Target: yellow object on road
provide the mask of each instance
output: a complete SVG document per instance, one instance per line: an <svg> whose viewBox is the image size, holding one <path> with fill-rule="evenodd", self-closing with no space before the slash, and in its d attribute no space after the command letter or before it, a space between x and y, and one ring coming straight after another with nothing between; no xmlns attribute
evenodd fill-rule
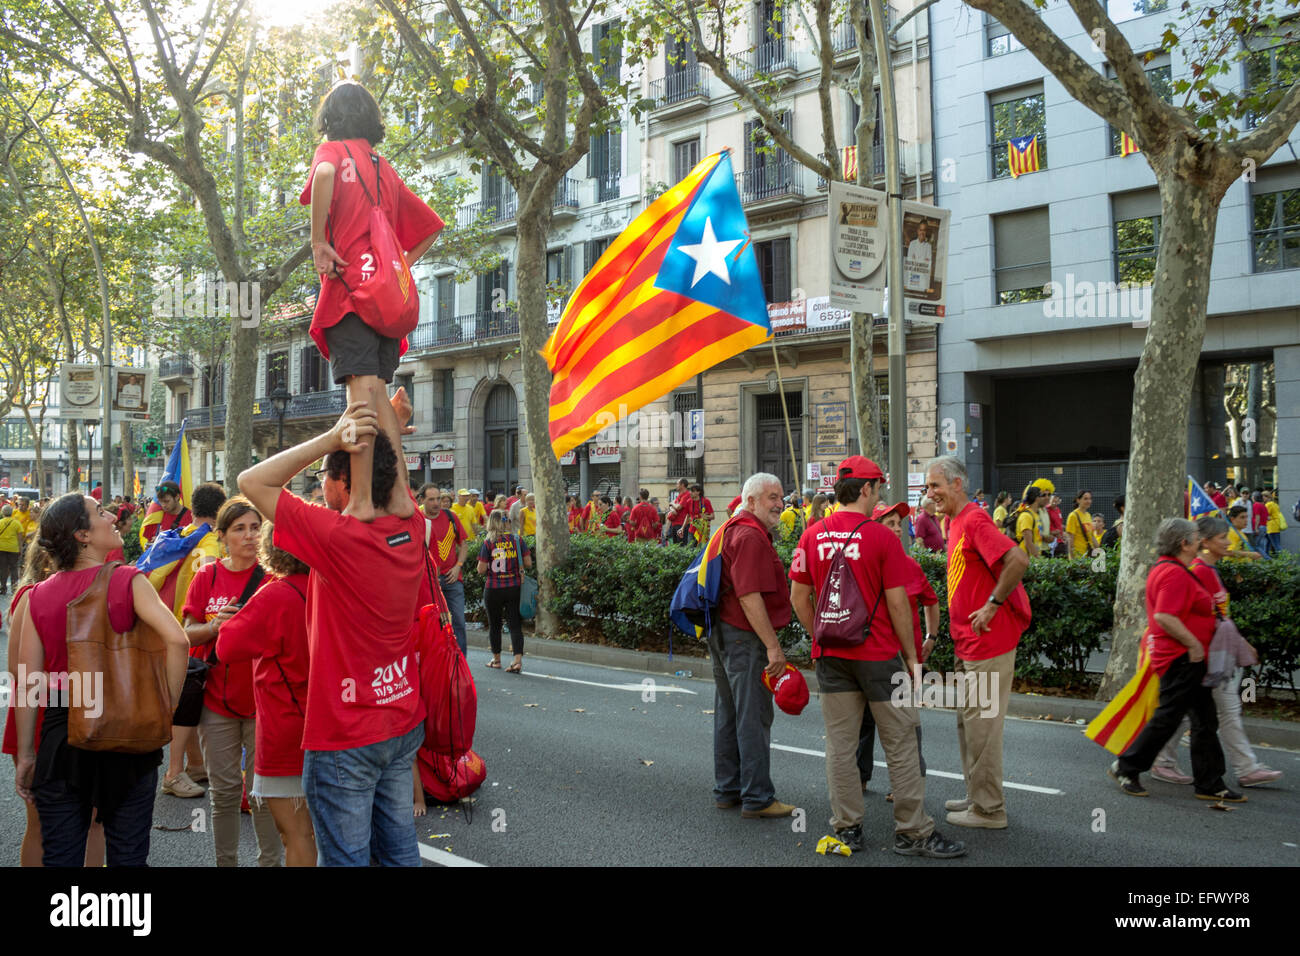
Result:
<svg viewBox="0 0 1300 956"><path fill-rule="evenodd" d="M838 854L846 857L851 856L852 851L846 844L832 836L827 835L821 838L818 843L816 852L823 855L827 855Z"/></svg>

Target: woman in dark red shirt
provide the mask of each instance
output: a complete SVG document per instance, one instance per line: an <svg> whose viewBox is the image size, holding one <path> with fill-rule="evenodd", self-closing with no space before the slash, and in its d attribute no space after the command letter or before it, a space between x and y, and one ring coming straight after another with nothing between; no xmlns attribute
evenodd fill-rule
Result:
<svg viewBox="0 0 1300 956"><path fill-rule="evenodd" d="M218 658L227 663L253 661L256 711L256 742L253 786L250 794L255 802L266 801L284 847L286 866L315 866L317 857L313 829L302 783L303 757L302 741L307 695L309 658L306 607L309 568L294 555L272 545L273 525L262 524L258 562L274 578L257 592L241 611L224 625L216 642Z"/></svg>
<svg viewBox="0 0 1300 956"><path fill-rule="evenodd" d="M239 495L227 499L217 514L216 530L229 556L204 566L193 576L182 612L186 633L199 656L210 662L204 692L204 705L197 730L208 774L212 813L212 829L217 866L237 866L242 796L244 792L243 768L255 768L255 708L252 660L229 663L211 657L221 627L235 615L251 584L254 591L264 575L257 562L262 517L246 497ZM258 845L260 866L279 866L281 843L269 810L264 807L251 807Z"/></svg>
<svg viewBox="0 0 1300 956"><path fill-rule="evenodd" d="M23 799L35 804L40 818L44 866L83 866L87 840L93 810L104 823L108 866L145 866L147 861L161 749L142 754L82 750L68 743L68 701L59 694L45 708L38 750L35 739L36 709L22 706L16 710L17 730L16 790ZM52 691L62 689L68 676L67 605L89 589L110 551L123 543L112 518L94 498L71 492L54 502L42 516L37 546L45 550L58 571L30 591L16 626L21 630L18 663L30 675L42 675ZM130 566L120 566L111 575L107 596L108 618L115 632L133 629L137 616L156 630L165 642L169 704L178 698L184 679L188 644L180 628L147 579Z"/></svg>
<svg viewBox="0 0 1300 956"><path fill-rule="evenodd" d="M1201 538L1195 525L1184 518L1166 518L1156 532L1157 561L1148 574L1146 584L1147 629L1142 648L1159 679L1159 705L1133 744L1110 767L1109 774L1126 794L1148 796L1139 776L1150 769L1162 748L1178 728L1185 713L1191 718L1191 758L1196 797L1206 800L1244 802L1244 795L1228 789L1223 779L1225 759L1217 734L1217 716L1211 688L1201 685L1206 673L1205 657L1217 626L1213 597L1191 569Z"/></svg>
<svg viewBox="0 0 1300 956"><path fill-rule="evenodd" d="M478 556L477 569L480 575L484 575L484 602L489 624L489 638L493 656L489 667L500 668L500 660L503 617L509 628L514 658L506 672L519 674L522 670L523 638L519 608L523 571L533 565L527 544L522 538L511 533L508 520L503 513L493 511L488 517L487 534Z"/></svg>

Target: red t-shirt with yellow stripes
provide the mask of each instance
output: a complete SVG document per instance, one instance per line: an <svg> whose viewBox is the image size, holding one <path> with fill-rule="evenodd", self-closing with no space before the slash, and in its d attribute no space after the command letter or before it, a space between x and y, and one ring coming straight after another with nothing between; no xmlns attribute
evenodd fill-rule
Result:
<svg viewBox="0 0 1300 956"><path fill-rule="evenodd" d="M998 529L989 514L971 501L950 523L948 539L948 562L947 575L950 628L958 658L968 661L986 660L1007 653L1018 645L1020 635L1030 624L1031 610L1023 583L1019 583L991 620L989 630L976 635L969 622L969 616L982 607L993 592L1003 567L1002 558L1017 545Z"/></svg>

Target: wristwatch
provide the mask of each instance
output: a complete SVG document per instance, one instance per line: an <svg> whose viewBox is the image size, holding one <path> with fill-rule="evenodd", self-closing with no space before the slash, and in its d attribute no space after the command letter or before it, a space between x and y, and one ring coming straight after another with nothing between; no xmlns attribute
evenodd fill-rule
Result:
<svg viewBox="0 0 1300 956"><path fill-rule="evenodd" d="M997 599L994 592L990 594L987 602L995 605L996 606L1002 606L1004 602Z"/></svg>

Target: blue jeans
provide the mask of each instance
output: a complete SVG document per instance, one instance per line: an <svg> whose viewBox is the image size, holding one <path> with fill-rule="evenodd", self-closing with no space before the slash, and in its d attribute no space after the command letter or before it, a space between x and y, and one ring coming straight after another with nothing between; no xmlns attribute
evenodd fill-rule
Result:
<svg viewBox="0 0 1300 956"><path fill-rule="evenodd" d="M440 578L439 582L451 617L453 629L459 646L463 654L467 654L466 620L464 610L465 599L463 581L459 581L449 584Z"/></svg>
<svg viewBox="0 0 1300 956"><path fill-rule="evenodd" d="M54 779L34 789L34 796L40 821L43 846L43 866L48 867L84 867L86 844L92 816L91 794L74 791L65 781ZM140 776L127 792L113 814L104 820L106 862L109 867L146 867L149 852L154 803L158 785L157 770Z"/></svg>
<svg viewBox="0 0 1300 956"><path fill-rule="evenodd" d="M719 800L741 799L744 810L761 810L775 801L775 790L770 775L770 731L773 721L773 694L762 684L762 674L767 665L767 650L756 634L717 620L708 640L711 652L716 693L714 730L715 798Z"/></svg>
<svg viewBox="0 0 1300 956"><path fill-rule="evenodd" d="M1265 532L1267 555L1276 555L1281 550L1280 545L1280 532Z"/></svg>
<svg viewBox="0 0 1300 956"><path fill-rule="evenodd" d="M354 749L331 751L305 751L303 782L316 839L319 866L369 866L372 855L380 866L420 866L420 859L414 822L412 761L426 734L423 720L407 734Z"/></svg>

